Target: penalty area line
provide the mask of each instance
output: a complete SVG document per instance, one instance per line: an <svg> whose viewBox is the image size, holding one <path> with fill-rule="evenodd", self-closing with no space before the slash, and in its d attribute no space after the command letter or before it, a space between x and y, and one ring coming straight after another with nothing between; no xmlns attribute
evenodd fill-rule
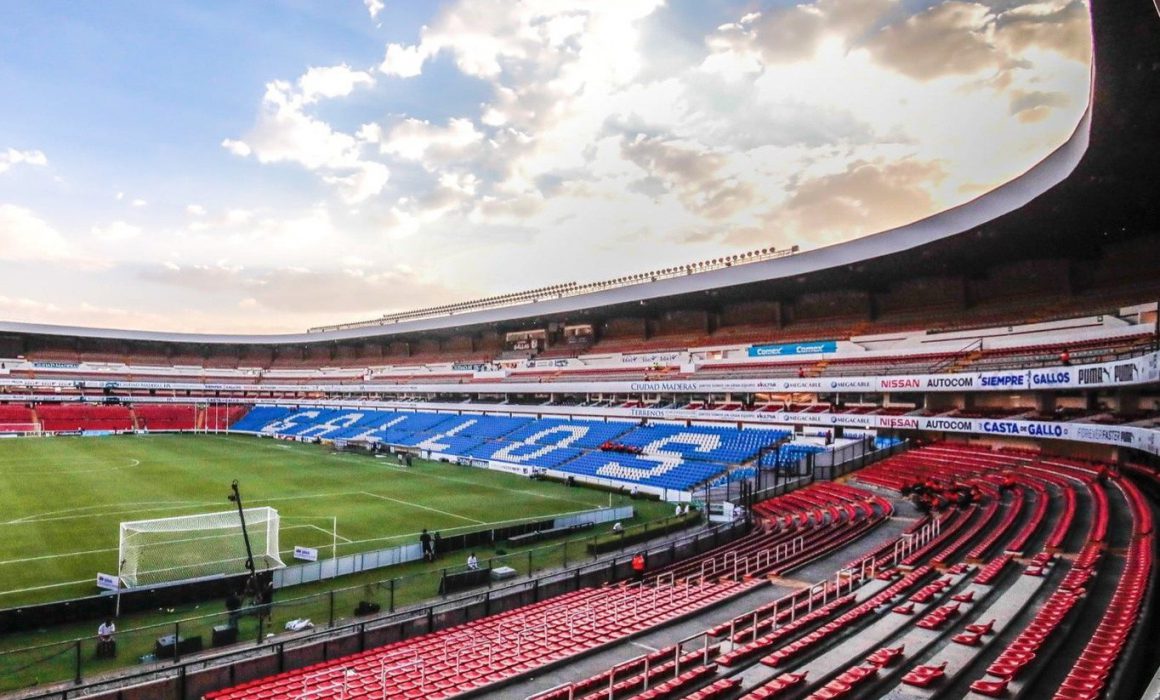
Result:
<svg viewBox="0 0 1160 700"><path fill-rule="evenodd" d="M0 566L21 563L69 557L81 556L100 553L117 552L119 548L113 548L95 549L91 550L44 555L24 558L6 560L0 561Z"/></svg>
<svg viewBox="0 0 1160 700"><path fill-rule="evenodd" d="M328 536L331 536L343 543L350 543L353 541L348 538L339 535L335 532L328 531L321 527L313 524L303 525L302 527L312 528Z"/></svg>
<svg viewBox="0 0 1160 700"><path fill-rule="evenodd" d="M85 583L92 583L94 579L89 578L80 580L25 588L5 591L0 591L0 597L10 595L54 588L58 588L68 586Z"/></svg>

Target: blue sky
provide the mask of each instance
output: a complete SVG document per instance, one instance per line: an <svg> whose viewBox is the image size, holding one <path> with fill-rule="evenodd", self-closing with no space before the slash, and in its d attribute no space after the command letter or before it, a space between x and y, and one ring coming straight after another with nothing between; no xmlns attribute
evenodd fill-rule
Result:
<svg viewBox="0 0 1160 700"><path fill-rule="evenodd" d="M1087 6L1080 0L813 0L606 0L580 4L558 0L447 0L441 3L392 0L297 2L25 2L0 5L0 236L0 319L199 331L284 331L559 282L594 280L772 245L818 247L896 226L964 201L1020 173L1068 137L1086 105L1091 44Z"/></svg>

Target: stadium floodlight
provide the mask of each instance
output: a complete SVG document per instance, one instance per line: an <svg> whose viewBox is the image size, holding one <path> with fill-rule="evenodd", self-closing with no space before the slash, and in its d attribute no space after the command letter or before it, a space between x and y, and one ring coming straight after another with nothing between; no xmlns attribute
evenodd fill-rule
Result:
<svg viewBox="0 0 1160 700"><path fill-rule="evenodd" d="M279 531L280 519L277 511L270 507L245 508L244 521L238 511L210 513L120 523L119 569L123 585L128 588L208 578L249 574L246 564L248 559L241 535L245 534L253 545L255 571L262 571L285 567L279 555Z"/></svg>

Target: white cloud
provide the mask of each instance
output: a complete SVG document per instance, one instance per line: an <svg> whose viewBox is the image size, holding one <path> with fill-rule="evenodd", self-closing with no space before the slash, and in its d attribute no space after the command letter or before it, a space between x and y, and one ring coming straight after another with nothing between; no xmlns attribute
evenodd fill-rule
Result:
<svg viewBox="0 0 1160 700"><path fill-rule="evenodd" d="M128 241L136 238L141 235L143 229L123 221L116 221L104 226L96 226L92 228L92 232L93 236L105 242L112 243L118 243Z"/></svg>
<svg viewBox="0 0 1160 700"><path fill-rule="evenodd" d="M10 320L18 320L22 318L34 319L39 322L43 322L44 315L59 312L60 308L52 303L21 297L12 297L0 295L0 310L3 314L3 318Z"/></svg>
<svg viewBox="0 0 1160 700"><path fill-rule="evenodd" d="M304 103L311 103L323 98L333 98L347 96L358 86L369 86L374 84L374 78L366 72L352 70L348 65L342 64L337 66L321 67L312 67L298 79L298 84Z"/></svg>
<svg viewBox="0 0 1160 700"><path fill-rule="evenodd" d="M138 273L142 279L199 292L223 295L237 299L237 305L243 308L283 311L370 313L422 303L421 299L437 298L446 301L456 298L450 290L432 284L408 269L399 266L371 271L356 268L312 270L297 267L261 268L215 265L166 266L145 268Z"/></svg>
<svg viewBox="0 0 1160 700"><path fill-rule="evenodd" d="M365 6L372 20L376 20L379 14L385 7L383 0L363 0Z"/></svg>
<svg viewBox="0 0 1160 700"><path fill-rule="evenodd" d="M208 212L205 208L195 205L191 205L196 207L191 213L188 206L186 211L199 218L188 225L188 230L195 232L232 229L243 226L251 222L255 217L255 211L244 209L230 209L219 215L207 218Z"/></svg>
<svg viewBox="0 0 1160 700"><path fill-rule="evenodd" d="M258 122L244 140L225 139L221 144L230 152L243 157L255 156L260 163L296 163L312 171L318 171L323 181L341 186L343 198L350 204L379 194L389 179L389 171L384 164L364 159L361 152L365 142L349 134L336 130L330 124L304 111L308 100L290 84L283 81L274 81L267 85Z"/></svg>
<svg viewBox="0 0 1160 700"><path fill-rule="evenodd" d="M221 145L232 154L243 157L248 157L253 152L249 145L241 141L227 138L222 141Z"/></svg>
<svg viewBox="0 0 1160 700"><path fill-rule="evenodd" d="M201 217L207 215L207 210L203 206L196 204L190 204L185 207L185 211L189 216Z"/></svg>
<svg viewBox="0 0 1160 700"><path fill-rule="evenodd" d="M0 175L6 172L16 165L46 166L48 162L46 155L41 151L37 150L18 150L9 148L4 151L0 152Z"/></svg>
<svg viewBox="0 0 1160 700"><path fill-rule="evenodd" d="M389 179L390 175L389 169L380 163L369 161L362 161L353 168L353 172L347 175L323 175L323 181L340 187L340 193L343 200L349 204L357 204L378 194L383 190Z"/></svg>
<svg viewBox="0 0 1160 700"><path fill-rule="evenodd" d="M470 155L485 137L468 118L452 118L446 127L437 126L423 120L407 119L394 127L380 145L381 151L409 161L423 161L431 167L437 167L449 161L458 160Z"/></svg>
<svg viewBox="0 0 1160 700"><path fill-rule="evenodd" d="M147 206L148 202L141 198L136 198L131 202L131 206L135 208L142 208Z"/></svg>
<svg viewBox="0 0 1160 700"><path fill-rule="evenodd" d="M38 261L52 261L71 257L72 249L64 237L31 210L14 204L0 204L0 259L11 262Z"/></svg>
<svg viewBox="0 0 1160 700"><path fill-rule="evenodd" d="M395 43L388 45L385 57L378 69L385 74L405 78L415 77L421 74L423 65L430 55L429 51L419 46L406 47Z"/></svg>
<svg viewBox="0 0 1160 700"><path fill-rule="evenodd" d="M224 224L230 226L237 226L249 223L254 217L254 211L243 209L231 209L226 212L224 219Z"/></svg>

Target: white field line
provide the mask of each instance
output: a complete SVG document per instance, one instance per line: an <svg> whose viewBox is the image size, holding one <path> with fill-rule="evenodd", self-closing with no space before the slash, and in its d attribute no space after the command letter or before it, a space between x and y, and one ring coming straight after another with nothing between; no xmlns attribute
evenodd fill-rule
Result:
<svg viewBox="0 0 1160 700"><path fill-rule="evenodd" d="M366 495L407 506L437 513L473 523L483 525L488 523L478 520L457 514L423 505L403 500L392 498L369 492L362 492Z"/></svg>
<svg viewBox="0 0 1160 700"><path fill-rule="evenodd" d="M6 560L0 561L0 566L14 564L78 556L101 553L118 552L118 547L107 548L55 554Z"/></svg>
<svg viewBox="0 0 1160 700"><path fill-rule="evenodd" d="M15 594L61 587L85 583L92 583L95 587L95 577L80 580L25 588L6 591L0 591L0 596L3 596Z"/></svg>
<svg viewBox="0 0 1160 700"><path fill-rule="evenodd" d="M4 522L0 525L15 525L99 517L111 517L151 511L166 510L169 506L195 507L220 506L223 511L230 509L229 505L221 501L198 502L192 501L154 501L123 504L106 504L98 506L89 506L35 514ZM286 501L358 495L362 495L366 492L357 491L274 497L248 501L251 505ZM126 506L158 506L145 508L133 508L97 513L81 513L83 511L101 508L121 507Z"/></svg>
<svg viewBox="0 0 1160 700"><path fill-rule="evenodd" d="M299 526L291 526L294 527L306 527L315 529L324 534L335 538L343 543L351 543L352 540L327 530L317 525L309 524L311 525ZM281 528L284 529L292 529L290 528Z"/></svg>
<svg viewBox="0 0 1160 700"><path fill-rule="evenodd" d="M336 521L335 516L284 516L280 519L284 522L291 520L315 520ZM327 530L320 526L310 524L305 527L312 527L329 536L334 537L344 543L351 543L354 541L340 535L335 531ZM281 529L291 529L289 527ZM295 528L300 526L291 526Z"/></svg>
<svg viewBox="0 0 1160 700"><path fill-rule="evenodd" d="M51 476L65 474L100 473L117 471L134 468L141 465L140 459L129 459L130 463L124 466L116 466L93 469L81 469L51 470L47 471L43 469L23 471L7 471L0 468L0 474L6 475L17 475L34 474Z"/></svg>
<svg viewBox="0 0 1160 700"><path fill-rule="evenodd" d="M0 525L11 525L58 519L49 517L74 513L74 517L105 517L109 515L117 515L127 513L138 512L142 510L158 510L162 506L199 505L195 502L187 501L146 501L114 504L105 504L77 507L53 511L48 511L23 517L0 523ZM146 506L150 508L134 508L118 511L82 514L83 512L114 507L121 508L127 506Z"/></svg>

